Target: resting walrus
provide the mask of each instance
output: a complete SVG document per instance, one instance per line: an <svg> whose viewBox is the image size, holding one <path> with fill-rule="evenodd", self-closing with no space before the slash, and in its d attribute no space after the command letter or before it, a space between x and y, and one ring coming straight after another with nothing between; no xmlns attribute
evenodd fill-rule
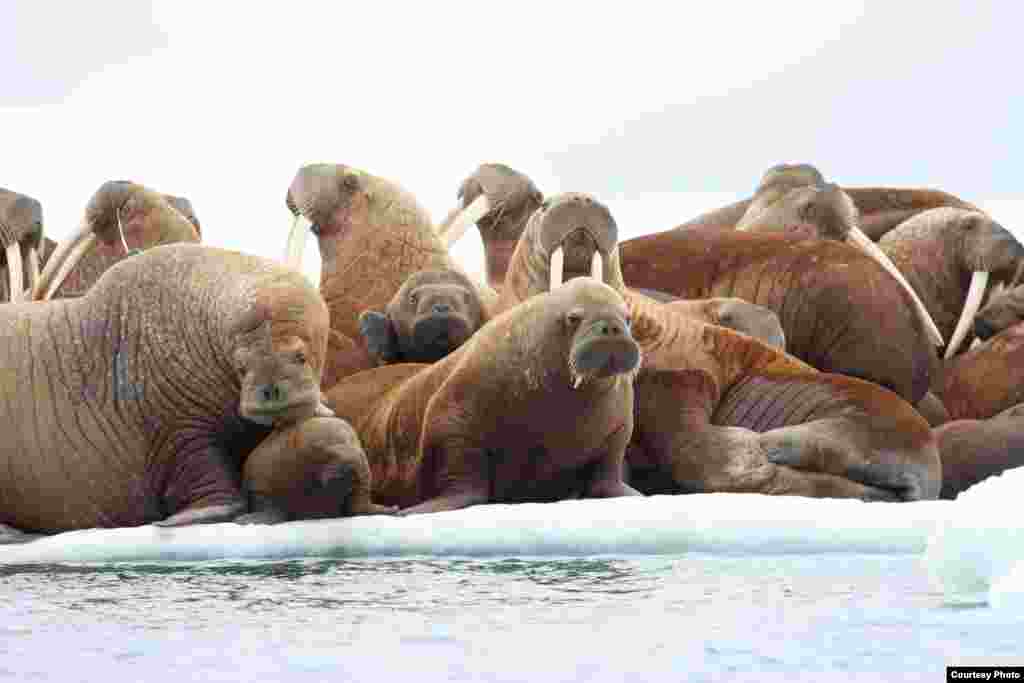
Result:
<svg viewBox="0 0 1024 683"><path fill-rule="evenodd" d="M16 535L9 527L41 533L93 527L133 526L153 522L165 526L231 520L248 507L238 482L242 460L269 432L274 423L299 422L325 411L319 389L329 326L327 306L301 273L258 257L196 245L166 245L125 260L108 270L82 298L0 306L0 429L0 537ZM100 240L117 239L108 234L98 234Z"/></svg>
<svg viewBox="0 0 1024 683"><path fill-rule="evenodd" d="M327 393L328 406L357 429L371 466L374 501L402 506L404 514L450 510L487 502L551 501L579 495L605 497L638 494L623 482L623 457L633 429L633 375L640 362L640 352L629 331L627 310L619 294L594 279L582 278L493 318L461 347L433 365L402 364L375 368L344 379Z"/></svg>

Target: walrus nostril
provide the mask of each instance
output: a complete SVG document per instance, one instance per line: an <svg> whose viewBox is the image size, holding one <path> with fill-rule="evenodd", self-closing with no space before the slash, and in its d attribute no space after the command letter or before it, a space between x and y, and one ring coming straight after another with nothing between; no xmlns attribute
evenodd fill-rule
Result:
<svg viewBox="0 0 1024 683"><path fill-rule="evenodd" d="M452 308L449 304L443 303L438 303L432 305L432 312L439 314L451 313Z"/></svg>
<svg viewBox="0 0 1024 683"><path fill-rule="evenodd" d="M285 392L278 384L271 384L269 385L265 385L259 389L260 398L265 402L279 403L285 399Z"/></svg>
<svg viewBox="0 0 1024 683"><path fill-rule="evenodd" d="M974 328L975 334L980 340L984 341L995 335L995 328L987 321L978 317L974 323Z"/></svg>

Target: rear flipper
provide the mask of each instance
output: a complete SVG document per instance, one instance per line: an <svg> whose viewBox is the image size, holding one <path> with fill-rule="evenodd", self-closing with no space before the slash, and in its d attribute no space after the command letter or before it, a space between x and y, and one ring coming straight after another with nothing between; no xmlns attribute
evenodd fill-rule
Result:
<svg viewBox="0 0 1024 683"><path fill-rule="evenodd" d="M10 544L25 543L43 537L43 534L32 534L24 532L16 528L0 523L0 545Z"/></svg>

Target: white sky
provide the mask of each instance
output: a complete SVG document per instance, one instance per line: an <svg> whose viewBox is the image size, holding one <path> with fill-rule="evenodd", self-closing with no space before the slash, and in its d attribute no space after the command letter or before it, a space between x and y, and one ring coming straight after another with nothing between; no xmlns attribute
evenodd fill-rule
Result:
<svg viewBox="0 0 1024 683"><path fill-rule="evenodd" d="M0 185L42 200L47 233L60 240L73 228L91 192L108 179L129 179L191 199L203 224L205 243L280 258L290 221L283 200L292 175L304 162L343 162L401 182L440 220L453 203L459 182L482 161L501 161L529 174L545 192L588 190L611 207L624 238L674 226L698 213L749 194L765 167L783 161L811 161L837 183L940 187L984 206L1019 236L1024 235L1024 193L1014 161L1024 155L1024 146L1012 123L1022 119L1024 107L1016 82L1001 83L1023 14L1011 4L953 3L824 2L679 4L668 13L661 3L633 2L606 12L587 3L519 2L493 6L477 3L245 3L179 1L71 3L46 0L2 0L5 19L0 26ZM481 271L482 253L474 231L454 251L469 270ZM312 244L306 255L306 271L316 278L319 256Z"/></svg>

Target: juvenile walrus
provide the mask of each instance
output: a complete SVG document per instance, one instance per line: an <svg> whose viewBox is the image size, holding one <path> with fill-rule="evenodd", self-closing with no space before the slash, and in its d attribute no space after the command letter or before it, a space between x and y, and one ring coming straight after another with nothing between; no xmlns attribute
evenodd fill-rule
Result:
<svg viewBox="0 0 1024 683"><path fill-rule="evenodd" d="M327 393L327 403L337 415L351 422L366 450L372 474L374 501L401 506L403 514L451 510L488 502L542 502L583 495L595 498L638 494L623 482L623 457L633 429L633 376L640 363L640 351L629 330L629 318L623 299L610 288L591 278L582 278L522 304L489 321L467 343L433 365L398 364L369 370L344 379Z"/></svg>
<svg viewBox="0 0 1024 683"><path fill-rule="evenodd" d="M473 283L464 275L456 270L422 270L409 276L389 303L384 312L364 311L359 320L360 328L371 356L380 364L411 362L432 363L442 358L463 344L484 322L484 305Z"/></svg>
<svg viewBox="0 0 1024 683"><path fill-rule="evenodd" d="M300 273L266 259L198 245L159 246L111 267L82 298L0 305L0 430L0 535L12 528L41 533L93 527L133 526L152 522L164 526L231 520L247 509L238 478L243 459L269 432L271 426L331 414L322 407L319 387L329 326L328 309L319 294ZM101 231L96 237L110 241L117 237Z"/></svg>

